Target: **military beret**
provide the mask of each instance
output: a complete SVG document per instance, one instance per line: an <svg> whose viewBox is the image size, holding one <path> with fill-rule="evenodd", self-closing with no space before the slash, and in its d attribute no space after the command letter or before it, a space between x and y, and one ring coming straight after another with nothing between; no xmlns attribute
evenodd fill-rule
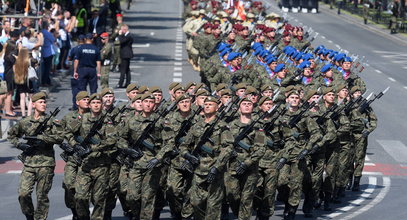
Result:
<svg viewBox="0 0 407 220"><path fill-rule="evenodd" d="M174 82L169 85L169 90L171 90L175 87L181 84L178 82Z"/></svg>
<svg viewBox="0 0 407 220"><path fill-rule="evenodd" d="M299 96L299 92L295 89L293 89L286 92L286 97L288 97L292 95L296 95Z"/></svg>
<svg viewBox="0 0 407 220"><path fill-rule="evenodd" d="M212 96L208 96L204 101L205 102L212 102L219 103L219 100L216 98Z"/></svg>
<svg viewBox="0 0 407 220"><path fill-rule="evenodd" d="M232 91L229 89L223 89L220 93L221 96L227 95L232 96Z"/></svg>
<svg viewBox="0 0 407 220"><path fill-rule="evenodd" d="M221 58L222 57L229 53L233 51L231 48L227 48L223 50L220 54Z"/></svg>
<svg viewBox="0 0 407 220"><path fill-rule="evenodd" d="M103 32L100 36L102 38L109 38L109 34L107 32Z"/></svg>
<svg viewBox="0 0 407 220"><path fill-rule="evenodd" d="M212 27L212 29L217 30L215 29L219 29L222 27L218 24L213 24Z"/></svg>
<svg viewBox="0 0 407 220"><path fill-rule="evenodd" d="M138 100L141 100L142 94L138 94L134 97L133 98L131 101L134 102Z"/></svg>
<svg viewBox="0 0 407 220"><path fill-rule="evenodd" d="M257 48L263 48L263 45L261 43L257 42L253 43L253 45L251 47L252 49L257 50Z"/></svg>
<svg viewBox="0 0 407 220"><path fill-rule="evenodd" d="M339 62L343 60L346 56L346 54L342 53L338 53L333 59L334 61L338 61Z"/></svg>
<svg viewBox="0 0 407 220"><path fill-rule="evenodd" d="M191 88L192 86L196 86L196 83L194 82L188 82L190 83L186 84L185 89L187 90Z"/></svg>
<svg viewBox="0 0 407 220"><path fill-rule="evenodd" d="M304 61L298 66L300 69L309 68L310 68L311 63L308 61Z"/></svg>
<svg viewBox="0 0 407 220"><path fill-rule="evenodd" d="M150 87L149 90L150 93L156 93L161 92L162 94L162 89L161 88L157 86L152 86L154 87Z"/></svg>
<svg viewBox="0 0 407 220"><path fill-rule="evenodd" d="M190 95L184 94L182 95L178 97L177 97L176 101L179 102L186 99L190 99L192 97L188 96Z"/></svg>
<svg viewBox="0 0 407 220"><path fill-rule="evenodd" d="M220 83L216 86L215 90L218 91L222 90L227 88L227 84L225 83Z"/></svg>
<svg viewBox="0 0 407 220"><path fill-rule="evenodd" d="M207 86L205 85L207 84L202 83L198 83L195 88L195 92L198 91L198 90L203 88L204 89L208 90Z"/></svg>
<svg viewBox="0 0 407 220"><path fill-rule="evenodd" d="M212 28L212 24L208 22L209 23L205 23L203 26L203 30L204 29Z"/></svg>
<svg viewBox="0 0 407 220"><path fill-rule="evenodd" d="M235 88L237 90L242 89L246 89L247 87L248 86L244 83L240 83L236 85Z"/></svg>
<svg viewBox="0 0 407 220"><path fill-rule="evenodd" d="M284 31L283 33L283 37L291 36L290 35L290 33L288 31Z"/></svg>
<svg viewBox="0 0 407 220"><path fill-rule="evenodd" d="M118 13L117 12L116 17L122 17L124 16L120 13Z"/></svg>
<svg viewBox="0 0 407 220"><path fill-rule="evenodd" d="M329 87L322 88L324 89L322 91L323 95L325 95L331 92L334 93L335 93L335 91L334 87L331 86Z"/></svg>
<svg viewBox="0 0 407 220"><path fill-rule="evenodd" d="M245 98L241 98L239 101L238 105L240 106L242 102L246 101L251 102L253 103L251 99L247 97L243 97Z"/></svg>
<svg viewBox="0 0 407 220"><path fill-rule="evenodd" d="M76 101L79 101L85 98L89 98L89 95L87 91L80 91L76 96Z"/></svg>
<svg viewBox="0 0 407 220"><path fill-rule="evenodd" d="M298 52L295 57L295 60L298 61L302 58L303 53L302 52Z"/></svg>
<svg viewBox="0 0 407 220"><path fill-rule="evenodd" d="M298 88L294 85L290 85L286 87L285 90L286 93L292 90L294 90L298 91Z"/></svg>
<svg viewBox="0 0 407 220"><path fill-rule="evenodd" d="M348 87L347 86L346 84L339 84L338 86L337 84L336 91L339 92L343 89Z"/></svg>
<svg viewBox="0 0 407 220"><path fill-rule="evenodd" d="M100 94L102 97L108 94L114 94L114 93L113 89L109 88L106 88L102 89L102 90Z"/></svg>
<svg viewBox="0 0 407 220"><path fill-rule="evenodd" d="M93 100L100 100L101 101L102 100L102 96L101 95L97 93L93 93L89 98L89 102L91 102Z"/></svg>
<svg viewBox="0 0 407 220"><path fill-rule="evenodd" d="M279 64L275 67L274 72L276 72L276 73L281 71L285 69L285 64L281 63L282 64Z"/></svg>
<svg viewBox="0 0 407 220"><path fill-rule="evenodd" d="M267 61L265 62L269 65L272 63L277 61L277 59L273 56L268 56L265 61Z"/></svg>
<svg viewBox="0 0 407 220"><path fill-rule="evenodd" d="M319 93L318 92L318 91L313 89L309 89L304 96L304 101L308 101L311 97Z"/></svg>
<svg viewBox="0 0 407 220"><path fill-rule="evenodd" d="M137 84L133 83L132 83L128 85L126 89L126 93L128 93L134 90L137 90L138 88Z"/></svg>
<svg viewBox="0 0 407 220"><path fill-rule="evenodd" d="M193 5L198 4L198 2L194 0L193 0L189 2L191 3L189 4Z"/></svg>
<svg viewBox="0 0 407 220"><path fill-rule="evenodd" d="M142 94L149 91L149 88L147 86L143 85L139 87L138 92Z"/></svg>
<svg viewBox="0 0 407 220"><path fill-rule="evenodd" d="M333 51L334 50L329 49L325 49L323 52L324 57L325 56L329 54L329 53Z"/></svg>
<svg viewBox="0 0 407 220"><path fill-rule="evenodd" d="M227 58L228 61L232 61L234 59L240 57L238 56L242 56L242 54L237 52L233 52L229 53L229 54Z"/></svg>
<svg viewBox="0 0 407 220"><path fill-rule="evenodd" d="M358 91L362 91L360 87L359 86L355 86L351 88L350 93L352 94Z"/></svg>
<svg viewBox="0 0 407 220"><path fill-rule="evenodd" d="M269 90L273 90L273 89L271 85L264 85L260 88L261 92L263 92Z"/></svg>
<svg viewBox="0 0 407 220"><path fill-rule="evenodd" d="M32 99L32 102L35 102L41 99L47 100L45 99L47 99L47 95L46 93L41 91L42 92L39 92L33 95L31 99Z"/></svg>
<svg viewBox="0 0 407 220"><path fill-rule="evenodd" d="M217 46L217 51L220 52L229 47L230 47L230 45L226 43L222 42Z"/></svg>
<svg viewBox="0 0 407 220"><path fill-rule="evenodd" d="M272 99L271 98L267 96L262 96L264 97L261 97L258 103L259 106L261 106L264 102L268 101L272 101Z"/></svg>
<svg viewBox="0 0 407 220"><path fill-rule="evenodd" d="M332 64L329 63L325 65L321 68L320 72L321 71L323 73L325 73L331 69L332 68Z"/></svg>
<svg viewBox="0 0 407 220"><path fill-rule="evenodd" d="M142 101L148 99L154 99L155 101L155 98L153 94L149 92L146 93L141 96L141 99Z"/></svg>
<svg viewBox="0 0 407 220"><path fill-rule="evenodd" d="M354 62L351 60L353 59L349 57L345 57L344 62Z"/></svg>
<svg viewBox="0 0 407 220"><path fill-rule="evenodd" d="M201 96L209 96L210 95L208 91L205 89L201 88L195 92L195 95L196 97Z"/></svg>
<svg viewBox="0 0 407 220"><path fill-rule="evenodd" d="M173 91L174 93L179 90L185 91L185 88L181 85L179 85L175 87L174 86Z"/></svg>
<svg viewBox="0 0 407 220"><path fill-rule="evenodd" d="M245 94L257 94L258 93L257 89L251 86L247 86L247 88L245 92Z"/></svg>

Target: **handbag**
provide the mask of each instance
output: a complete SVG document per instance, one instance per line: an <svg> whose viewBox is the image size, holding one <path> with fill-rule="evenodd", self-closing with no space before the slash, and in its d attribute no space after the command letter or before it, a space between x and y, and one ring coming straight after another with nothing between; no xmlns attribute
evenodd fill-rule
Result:
<svg viewBox="0 0 407 220"><path fill-rule="evenodd" d="M7 84L5 80L1 80L0 83L0 95L6 94L7 92Z"/></svg>
<svg viewBox="0 0 407 220"><path fill-rule="evenodd" d="M28 69L28 77L27 75L28 80L37 80L38 78L37 73L35 69L35 68L30 65Z"/></svg>

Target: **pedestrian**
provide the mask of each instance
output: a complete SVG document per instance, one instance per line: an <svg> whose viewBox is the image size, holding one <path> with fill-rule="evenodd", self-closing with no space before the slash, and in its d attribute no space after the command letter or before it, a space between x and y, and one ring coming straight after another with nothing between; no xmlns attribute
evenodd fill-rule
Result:
<svg viewBox="0 0 407 220"><path fill-rule="evenodd" d="M109 75L111 63L111 61L113 53L113 49L111 43L109 43L109 37L108 33L105 32L100 35L103 46L101 50L101 71L100 82L102 89L110 87L109 86Z"/></svg>
<svg viewBox="0 0 407 220"><path fill-rule="evenodd" d="M133 41L133 36L130 34L128 26L129 25L123 24L120 31L119 32L119 36L118 36L120 43L120 57L121 61L120 66L120 79L118 85L115 87L120 88L126 88L131 82L130 59L134 56L133 53L132 47ZM125 79L127 79L126 80L125 84L123 84Z"/></svg>
<svg viewBox="0 0 407 220"><path fill-rule="evenodd" d="M53 49L53 46L55 42L55 39L53 35L48 31L49 25L48 21L43 21L42 24L42 28L41 32L43 40L42 48L41 53L43 61L42 64L41 81L41 85L45 87L47 87L51 85L50 74L52 66L52 63L55 52Z"/></svg>

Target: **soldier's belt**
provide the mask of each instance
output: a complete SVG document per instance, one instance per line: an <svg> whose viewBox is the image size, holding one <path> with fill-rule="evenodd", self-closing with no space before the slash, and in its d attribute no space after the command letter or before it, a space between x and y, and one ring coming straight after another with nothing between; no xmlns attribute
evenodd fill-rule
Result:
<svg viewBox="0 0 407 220"><path fill-rule="evenodd" d="M145 147L150 150L154 151L155 149L155 145L150 142L146 140L143 140L142 143L143 147Z"/></svg>

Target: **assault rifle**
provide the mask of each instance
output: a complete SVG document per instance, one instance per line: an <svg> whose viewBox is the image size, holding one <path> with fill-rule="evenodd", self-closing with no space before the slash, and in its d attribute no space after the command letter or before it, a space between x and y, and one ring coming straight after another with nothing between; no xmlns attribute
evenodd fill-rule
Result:
<svg viewBox="0 0 407 220"><path fill-rule="evenodd" d="M293 118L289 121L288 125L291 127L293 127L302 119L303 115L315 106L321 100L322 96L321 95L317 101L314 101L310 104L306 104L304 108L302 108L302 109L299 114L298 114Z"/></svg>
<svg viewBox="0 0 407 220"><path fill-rule="evenodd" d="M373 96L375 97L371 100L369 100L362 104L359 108L359 112L364 114L367 109L371 104L372 103L376 100L381 98L390 88L391 87L387 87L385 90L376 95Z"/></svg>

